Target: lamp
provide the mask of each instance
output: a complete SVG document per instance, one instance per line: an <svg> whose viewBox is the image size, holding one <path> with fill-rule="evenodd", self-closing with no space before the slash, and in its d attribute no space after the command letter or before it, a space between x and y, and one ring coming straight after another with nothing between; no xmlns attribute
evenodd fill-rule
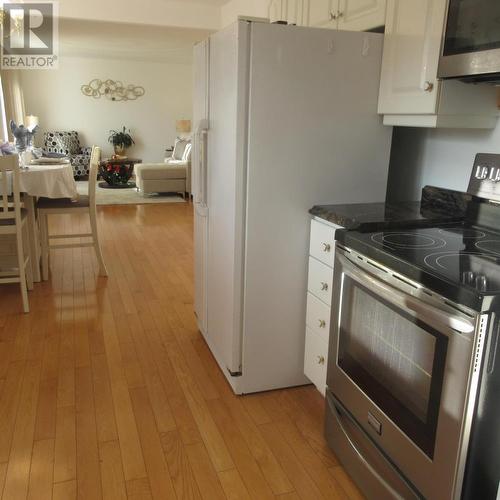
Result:
<svg viewBox="0 0 500 500"><path fill-rule="evenodd" d="M33 128L39 124L39 119L37 116L31 115L27 115L25 118L25 127L29 129L29 130L33 130Z"/></svg>
<svg viewBox="0 0 500 500"><path fill-rule="evenodd" d="M180 137L189 135L191 131L191 120L188 120L185 119L181 120L177 120L176 123L176 131L177 133Z"/></svg>

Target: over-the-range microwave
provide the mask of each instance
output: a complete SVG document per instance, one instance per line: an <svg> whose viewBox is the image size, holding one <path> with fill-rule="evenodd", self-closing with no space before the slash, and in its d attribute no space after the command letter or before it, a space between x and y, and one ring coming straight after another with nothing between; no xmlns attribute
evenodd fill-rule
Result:
<svg viewBox="0 0 500 500"><path fill-rule="evenodd" d="M447 19L438 74L439 78L458 78L468 81L476 82L487 81L500 83L500 0L449 0Z"/></svg>

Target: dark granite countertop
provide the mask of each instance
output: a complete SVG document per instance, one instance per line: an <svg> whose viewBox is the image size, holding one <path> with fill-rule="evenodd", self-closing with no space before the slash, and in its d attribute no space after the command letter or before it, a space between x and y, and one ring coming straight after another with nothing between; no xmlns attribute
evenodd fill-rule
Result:
<svg viewBox="0 0 500 500"><path fill-rule="evenodd" d="M377 231L388 227L395 228L401 227L411 223L413 227L424 226L439 222L458 222L465 219L469 203L473 200L473 197L464 193L430 186L426 186L422 192L422 201L389 203L336 204L328 205L316 205L308 212L315 216L343 227L349 230L368 231Z"/></svg>

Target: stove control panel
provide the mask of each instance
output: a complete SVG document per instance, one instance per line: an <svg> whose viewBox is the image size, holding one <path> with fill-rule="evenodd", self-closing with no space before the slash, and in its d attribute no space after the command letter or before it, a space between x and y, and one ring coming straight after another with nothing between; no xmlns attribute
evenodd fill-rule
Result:
<svg viewBox="0 0 500 500"><path fill-rule="evenodd" d="M475 273L472 271L465 271L462 276L462 283L469 286L476 288L480 292L486 292L488 289L488 280L485 274Z"/></svg>
<svg viewBox="0 0 500 500"><path fill-rule="evenodd" d="M482 198L486 198L495 201L500 201L500 154L492 154L480 153L476 155L468 189L468 193Z"/></svg>

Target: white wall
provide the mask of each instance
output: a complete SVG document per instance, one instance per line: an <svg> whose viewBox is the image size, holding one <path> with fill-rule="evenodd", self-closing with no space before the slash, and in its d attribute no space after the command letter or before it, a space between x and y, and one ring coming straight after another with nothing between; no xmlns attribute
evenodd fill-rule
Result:
<svg viewBox="0 0 500 500"><path fill-rule="evenodd" d="M262 17L266 18L269 17L269 8L270 0L232 0L222 6L221 13L221 26L223 27L227 26L236 20L239 15L243 15L255 17Z"/></svg>
<svg viewBox="0 0 500 500"><path fill-rule="evenodd" d="M60 57L59 70L35 71L22 71L22 85L24 93L26 113L39 116L41 130L37 138L37 144L41 145L43 132L50 130L78 130L83 145L98 145L103 147L105 156L112 153L112 148L107 141L110 129L118 129L124 126L130 129L136 145L128 151L129 156L139 157L148 162L163 161L165 148L172 145L175 139L175 120L183 118L191 119L192 107L192 64L177 64L69 57ZM120 80L125 84L139 85L145 87L145 95L134 101L122 102L113 102L104 98L96 99L82 95L81 86L94 78Z"/></svg>
<svg viewBox="0 0 500 500"><path fill-rule="evenodd" d="M394 132L389 179L389 197L394 200L415 200L420 198L421 188L426 185L434 185L463 191L467 189L475 155L479 153L500 153L500 122L494 130L453 129L434 129L396 128Z"/></svg>

